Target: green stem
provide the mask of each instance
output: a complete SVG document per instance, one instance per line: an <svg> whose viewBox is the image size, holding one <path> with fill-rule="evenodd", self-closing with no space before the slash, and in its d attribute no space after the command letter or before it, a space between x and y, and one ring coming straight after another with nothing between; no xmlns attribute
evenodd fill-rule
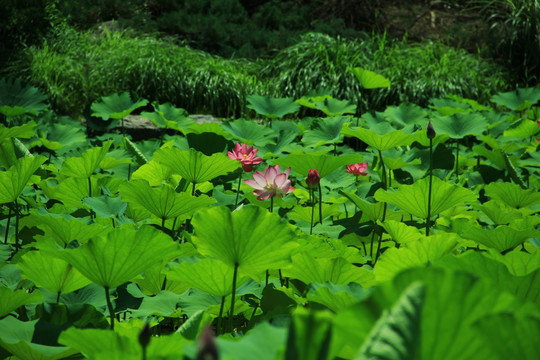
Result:
<svg viewBox="0 0 540 360"><path fill-rule="evenodd" d="M432 184L432 172L433 168L432 161L432 139L430 139L430 152L429 159L430 163L429 174L429 178L428 199L428 210L427 214L425 232L426 236L429 236L430 224L431 210L431 206Z"/></svg>
<svg viewBox="0 0 540 360"><path fill-rule="evenodd" d="M370 244L370 258L373 259L373 252L374 242L375 230L376 229L372 230L372 234L370 242L371 246Z"/></svg>
<svg viewBox="0 0 540 360"><path fill-rule="evenodd" d="M233 276L232 292L231 305L229 321L229 328L232 332L233 328L233 323L234 307L235 303L236 287L237 279L238 267L239 267L238 263L235 263L234 271Z"/></svg>
<svg viewBox="0 0 540 360"><path fill-rule="evenodd" d="M195 194L195 190L196 182L192 182L193 187L192 190L192 194L190 195L194 196Z"/></svg>
<svg viewBox="0 0 540 360"><path fill-rule="evenodd" d="M14 202L15 216L15 246L18 247L19 235L19 223L20 215L17 197Z"/></svg>
<svg viewBox="0 0 540 360"><path fill-rule="evenodd" d="M60 299L61 293L62 292L58 291L56 299L56 304L58 304Z"/></svg>
<svg viewBox="0 0 540 360"><path fill-rule="evenodd" d="M274 200L273 195L270 199L271 204L270 205L270 211L272 214L273 210L273 202Z"/></svg>
<svg viewBox="0 0 540 360"><path fill-rule="evenodd" d="M235 208L236 210L237 206L239 197L241 182L242 176L242 172L240 172L239 177L236 196L235 203L234 209Z"/></svg>
<svg viewBox="0 0 540 360"><path fill-rule="evenodd" d="M378 259L381 247L382 241L383 232L381 230L381 233L379 239L377 250L375 255L375 259L373 263L373 267L375 265ZM383 206L383 213L382 222L386 221L385 220L386 213L387 207L387 203L385 202Z"/></svg>
<svg viewBox="0 0 540 360"><path fill-rule="evenodd" d="M165 228L165 224L166 218L162 218L161 227L164 228Z"/></svg>
<svg viewBox="0 0 540 360"><path fill-rule="evenodd" d="M92 189L91 180L91 176L89 176L88 181L89 195L87 196L92 197ZM94 213L92 209L90 209L90 219L93 220L94 218Z"/></svg>
<svg viewBox="0 0 540 360"><path fill-rule="evenodd" d="M459 182L459 141L457 141L456 144L456 166L455 170L457 179Z"/></svg>
<svg viewBox="0 0 540 360"><path fill-rule="evenodd" d="M10 224L11 218L12 209L11 206L8 206L9 209L7 223L5 233L5 239L4 243L6 244L8 243L9 231Z"/></svg>
<svg viewBox="0 0 540 360"><path fill-rule="evenodd" d="M388 189L387 183L386 170L385 165L383 159L382 152L379 150L378 149L379 159L381 164L382 172L382 181L383 189L386 190Z"/></svg>
<svg viewBox="0 0 540 360"><path fill-rule="evenodd" d="M128 163L128 170L127 179L129 182L131 175L131 163Z"/></svg>
<svg viewBox="0 0 540 360"><path fill-rule="evenodd" d="M323 221L322 212L322 188L320 183L320 181L318 185L319 195L319 200L318 198L319 204L319 211L320 223L322 226L322 219Z"/></svg>
<svg viewBox="0 0 540 360"><path fill-rule="evenodd" d="M337 145L338 144L334 143L334 156L337 156Z"/></svg>
<svg viewBox="0 0 540 360"><path fill-rule="evenodd" d="M312 235L312 233L314 217L315 204L314 197L314 190L312 189L310 189L310 201L312 209L311 214L310 232L310 235Z"/></svg>
<svg viewBox="0 0 540 360"><path fill-rule="evenodd" d="M114 326L115 316L114 310L110 299L109 288L110 287L105 287L105 293L107 305L109 312L111 321L110 326L111 330L114 330Z"/></svg>
<svg viewBox="0 0 540 360"><path fill-rule="evenodd" d="M216 330L217 334L215 335L220 335L222 331L222 322L223 312L225 301L225 296L222 296L221 301L221 303L218 317L217 328Z"/></svg>

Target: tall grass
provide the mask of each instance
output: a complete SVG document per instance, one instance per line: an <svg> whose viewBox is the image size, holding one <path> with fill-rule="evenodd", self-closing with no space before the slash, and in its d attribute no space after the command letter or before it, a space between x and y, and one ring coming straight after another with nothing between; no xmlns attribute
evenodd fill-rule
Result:
<svg viewBox="0 0 540 360"><path fill-rule="evenodd" d="M376 110L405 101L425 106L430 98L454 94L486 101L492 93L505 87L507 76L502 68L489 61L461 50L447 47L439 43L409 44L405 41L391 41L382 36L374 35L351 41L313 33L304 36L301 42L282 51L264 67L262 74L269 79L274 93L283 96L298 98L317 88L331 88L334 97L350 100L361 105L357 111ZM361 88L357 79L346 69L359 66L382 74L393 83L389 89L366 90Z"/></svg>
<svg viewBox="0 0 540 360"><path fill-rule="evenodd" d="M48 94L53 108L62 113L79 114L95 100L102 96L117 92L130 91L133 95L163 102L170 102L193 113L199 112L210 113L223 117L240 116L246 111L246 96L260 88L261 84L254 75L257 69L255 63L238 60L232 61L219 58L182 46L175 45L173 41L160 39L146 35L142 36L126 31L108 31L105 27L102 32L92 32L78 33L71 29L64 32L62 36L46 43L41 48L34 47L28 50L26 64L26 79L40 87Z"/></svg>

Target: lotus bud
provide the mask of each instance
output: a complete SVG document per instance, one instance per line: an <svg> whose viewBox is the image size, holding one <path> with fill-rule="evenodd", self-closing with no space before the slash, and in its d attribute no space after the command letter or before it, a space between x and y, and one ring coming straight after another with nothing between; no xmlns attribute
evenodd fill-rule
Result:
<svg viewBox="0 0 540 360"><path fill-rule="evenodd" d="M198 347L197 360L218 360L219 356L218 349L214 338L214 334L211 328L207 324L204 328L198 340Z"/></svg>
<svg viewBox="0 0 540 360"><path fill-rule="evenodd" d="M139 332L138 340L143 349L147 347L150 341L151 337L151 333L150 329L149 324L147 321L146 323L140 333Z"/></svg>
<svg viewBox="0 0 540 360"><path fill-rule="evenodd" d="M433 139L436 135L435 129L434 128L431 122L429 122L427 128L427 136L429 139Z"/></svg>
<svg viewBox="0 0 540 360"><path fill-rule="evenodd" d="M320 181L320 176L317 170L315 169L310 169L307 176L306 181L307 186L311 189L315 188L319 185Z"/></svg>

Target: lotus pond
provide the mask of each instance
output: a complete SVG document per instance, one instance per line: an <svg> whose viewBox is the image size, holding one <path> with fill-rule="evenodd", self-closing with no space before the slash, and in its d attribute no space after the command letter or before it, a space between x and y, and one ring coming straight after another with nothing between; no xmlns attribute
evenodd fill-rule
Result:
<svg viewBox="0 0 540 360"><path fill-rule="evenodd" d="M432 99L428 109L407 103L355 117L356 105L321 93L295 100L253 96L247 99L261 121L241 119L198 124L182 108L130 98L127 93L111 95L93 103L92 111L101 133L92 137L79 121L54 114L37 90L12 81L12 97L1 102L0 151L0 359L334 359L538 359L540 355L540 218L539 89L531 88L495 94L488 105L455 96ZM134 139L125 133L123 119L134 111L160 128L156 138Z"/></svg>

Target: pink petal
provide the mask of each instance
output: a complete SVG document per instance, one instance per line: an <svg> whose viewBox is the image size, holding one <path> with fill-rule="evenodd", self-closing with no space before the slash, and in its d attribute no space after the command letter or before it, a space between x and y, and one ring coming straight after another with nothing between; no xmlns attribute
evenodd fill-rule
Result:
<svg viewBox="0 0 540 360"><path fill-rule="evenodd" d="M261 186L265 186L268 184L266 180L265 174L259 171L256 171L253 175L254 180Z"/></svg>
<svg viewBox="0 0 540 360"><path fill-rule="evenodd" d="M287 175L283 173L276 176L273 183L277 188L282 188L284 185L288 180ZM290 181L289 182L290 184Z"/></svg>
<svg viewBox="0 0 540 360"><path fill-rule="evenodd" d="M244 180L245 183L250 186L254 188L255 189L263 190L265 187L265 185L262 185L262 186L255 181L256 180L249 179L248 180Z"/></svg>

